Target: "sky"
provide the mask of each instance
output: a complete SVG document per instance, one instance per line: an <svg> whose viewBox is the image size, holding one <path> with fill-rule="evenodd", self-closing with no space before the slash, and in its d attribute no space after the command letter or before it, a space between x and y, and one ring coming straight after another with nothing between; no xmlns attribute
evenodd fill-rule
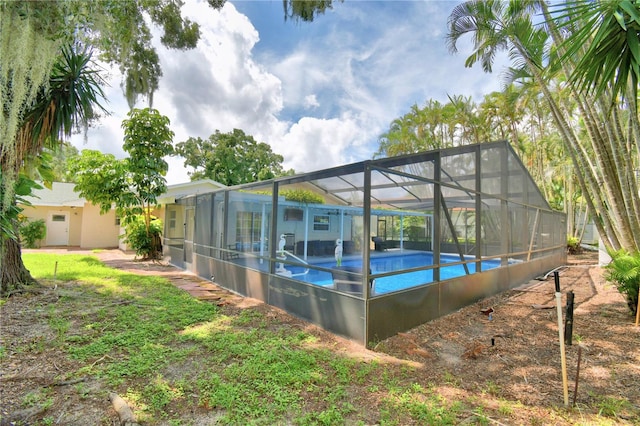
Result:
<svg viewBox="0 0 640 426"><path fill-rule="evenodd" d="M479 103L485 94L501 89L500 66L495 66L493 75L484 73L479 65L465 69L464 62L471 52L471 39L463 39L458 45L459 52L453 56L446 47L447 18L458 2L451 0L375 1L356 0L334 1L333 8L310 23L284 19L282 0L228 0L223 9L215 11L203 0L185 0L183 14L201 25L201 38L197 48L189 51L168 50L160 45L158 33L155 39L163 72L152 106L170 119L175 144L193 137L207 138L218 130L223 133L238 129L271 146L272 151L284 157L283 167L301 173L371 159L378 148L378 139L395 119L409 112L413 105L423 106L431 99L446 103L449 95L464 95ZM122 121L127 118L128 106L122 93L121 76L116 68L107 68L107 108L111 113L85 135L75 135L71 142L79 149L94 149L124 158ZM188 182L192 168L185 168L182 157L169 157L168 185ZM146 98L140 98L135 108L149 107ZM498 65L507 60L498 57Z"/></svg>

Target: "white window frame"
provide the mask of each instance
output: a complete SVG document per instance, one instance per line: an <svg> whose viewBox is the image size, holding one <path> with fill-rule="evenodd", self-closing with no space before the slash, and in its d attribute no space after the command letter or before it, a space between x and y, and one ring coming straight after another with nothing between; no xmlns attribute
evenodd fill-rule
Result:
<svg viewBox="0 0 640 426"><path fill-rule="evenodd" d="M328 232L330 231L330 225L331 221L329 215L317 214L313 214L313 231Z"/></svg>

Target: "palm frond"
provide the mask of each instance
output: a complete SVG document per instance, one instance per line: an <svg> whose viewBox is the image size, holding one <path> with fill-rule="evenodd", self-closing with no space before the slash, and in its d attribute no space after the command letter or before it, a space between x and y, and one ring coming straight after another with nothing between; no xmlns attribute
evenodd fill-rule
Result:
<svg viewBox="0 0 640 426"><path fill-rule="evenodd" d="M20 136L23 154L37 154L42 147L53 144L71 134L74 128L78 128L86 124L100 112L106 112L105 108L101 105L100 100L105 98L101 85L105 84L98 71L93 68L92 55L88 49L77 49L72 46L67 46L62 51L59 59L54 66L51 75L48 88L39 95L37 102L25 118Z"/></svg>
<svg viewBox="0 0 640 426"><path fill-rule="evenodd" d="M558 8L556 12L560 17L566 18L562 26L577 28L563 46L565 50L561 60L575 62L576 66L570 78L579 90L598 95L611 87L614 96L627 94L627 89L631 83L632 92L629 96L637 97L640 72L640 2L629 0L621 0L586 2L573 0ZM581 51L586 46L586 52Z"/></svg>

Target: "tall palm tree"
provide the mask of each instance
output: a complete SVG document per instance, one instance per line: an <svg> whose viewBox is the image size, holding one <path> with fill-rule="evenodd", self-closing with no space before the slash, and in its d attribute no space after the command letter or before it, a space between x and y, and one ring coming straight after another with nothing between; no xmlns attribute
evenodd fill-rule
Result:
<svg viewBox="0 0 640 426"><path fill-rule="evenodd" d="M446 106L436 100L431 99L427 103L424 108L422 108L420 117L424 124L426 130L425 135L425 143L426 149L435 149L444 148L446 143L446 132L445 108Z"/></svg>
<svg viewBox="0 0 640 426"><path fill-rule="evenodd" d="M582 147L585 160L591 167L585 175L589 181L595 181L587 195L594 197L600 196L611 208L600 216L609 232L603 237L606 245L608 238L619 243L607 247L617 249L621 247L636 252L640 247L640 198L638 188L637 172L640 161L640 126L638 122L636 96L628 96L627 85L623 84L617 88L614 82L608 82L606 78L598 86L595 96L588 90L584 91L575 79L575 73L582 65L585 56L593 56L592 45L585 43L584 28L599 32L609 21L604 11L609 7L597 8L596 19L590 12L592 8L577 8L580 14L576 15L568 23L553 15L544 1L540 5L560 57L557 63L567 79L568 89L584 121L588 144ZM635 41L625 40L620 46L623 50L627 41L631 47L635 44L635 52L609 53L604 58L640 55L640 48L638 40L638 26L632 26L627 38ZM613 8L614 15L621 14L615 19L625 21L624 12L618 8ZM556 23L563 25L569 32L569 36L561 37L560 28ZM640 5L625 9L638 17ZM609 5L629 3L623 0L609 1ZM579 44L579 49L571 51L572 44ZM626 99L626 103L617 97L618 92ZM569 0L568 7L578 3ZM610 32L609 37L616 38L615 32ZM633 93L637 93L637 79ZM594 162L588 162L593 156ZM597 35L593 42L598 42ZM594 58L596 64L600 59Z"/></svg>
<svg viewBox="0 0 640 426"><path fill-rule="evenodd" d="M485 71L491 72L496 53L501 50L507 50L516 68L525 68L538 85L548 105L574 167L574 171L590 211L596 213L596 224L606 246L614 248L623 247L633 251L640 249L640 222L638 215L640 205L635 178L631 177L630 168L637 167L639 157L627 148L634 145L621 129L621 120L630 118L628 113L616 103L613 114L607 114L611 109L611 103L606 103L611 93L605 93L595 98L589 98L575 90L575 86L569 84L570 95L578 109L582 123L568 121L571 114L566 105L555 97L551 86L554 79L572 74L575 61L553 61L563 44L553 16L548 10L544 1L511 1L487 0L483 1L469 1L457 6L450 15L448 41L450 50L455 53L457 41L466 34L473 35L474 50L465 63L468 67L479 61ZM541 8L546 18L545 26L535 26L532 21L533 14ZM625 165L624 158L630 159ZM550 35L554 43L549 43ZM555 50L547 50L552 45Z"/></svg>
<svg viewBox="0 0 640 426"><path fill-rule="evenodd" d="M75 45L63 48L50 76L48 89L41 89L34 104L24 117L20 125L12 152L3 151L0 157L0 165L3 179L16 182L19 171L28 161L32 161L46 147L52 149L58 147L62 138L70 135L73 129L88 123L104 110L99 101L104 95L100 87L102 80L98 72L92 68L91 52ZM35 282L22 262L20 244L16 237L17 217L10 217L0 232L0 253L1 257L0 292L4 294L23 284ZM9 200L1 199L3 212L15 211L16 198L14 194Z"/></svg>

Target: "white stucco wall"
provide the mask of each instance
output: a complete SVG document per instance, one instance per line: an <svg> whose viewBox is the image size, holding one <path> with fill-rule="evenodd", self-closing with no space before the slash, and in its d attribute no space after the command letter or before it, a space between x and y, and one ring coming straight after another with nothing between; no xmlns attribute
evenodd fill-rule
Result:
<svg viewBox="0 0 640 426"><path fill-rule="evenodd" d="M36 220L43 219L48 226L49 216L53 213L64 213L68 215L69 221L68 246L79 246L81 239L83 212L83 208L75 207L45 206L25 206L22 214L30 220ZM42 247L47 246L46 238L40 242Z"/></svg>
<svg viewBox="0 0 640 426"><path fill-rule="evenodd" d="M115 211L111 209L108 213L101 215L98 207L88 203L84 206L80 246L82 248L114 248L119 246L119 241L120 227L116 223L116 218Z"/></svg>

